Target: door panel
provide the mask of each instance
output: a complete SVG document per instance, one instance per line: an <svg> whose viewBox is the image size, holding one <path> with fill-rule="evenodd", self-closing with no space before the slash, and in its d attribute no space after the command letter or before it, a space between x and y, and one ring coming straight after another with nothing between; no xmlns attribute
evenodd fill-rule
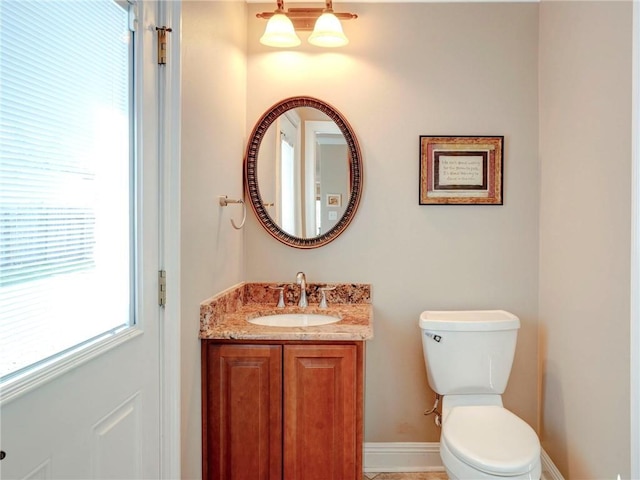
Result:
<svg viewBox="0 0 640 480"><path fill-rule="evenodd" d="M5 479L23 478L46 479L115 479L160 478L160 437L159 326L160 308L157 303L157 274L160 260L159 236L158 114L157 67L155 63L155 32L158 4L152 0L138 3L138 21L136 33L139 42L136 51L137 130L140 134L136 143L138 154L136 215L137 245L136 325L120 333L117 344L82 362L2 405L0 430L1 448L7 455L0 463L0 478ZM91 311L87 311L87 321L91 321ZM110 301L106 290L103 301Z"/></svg>
<svg viewBox="0 0 640 480"><path fill-rule="evenodd" d="M91 455L94 460L92 467L92 478L127 478L134 479L142 477L141 465L139 460L142 456L143 436L141 418L141 406L142 402L140 392L137 393L103 418L93 427L92 451Z"/></svg>
<svg viewBox="0 0 640 480"><path fill-rule="evenodd" d="M140 372L134 372L128 361L141 359L140 349L144 349L147 332L20 397L2 408L2 447L8 455L1 463L1 477L5 479L22 478L83 479L93 478L106 479L159 478L157 375L153 370L143 375L148 378L140 379Z"/></svg>

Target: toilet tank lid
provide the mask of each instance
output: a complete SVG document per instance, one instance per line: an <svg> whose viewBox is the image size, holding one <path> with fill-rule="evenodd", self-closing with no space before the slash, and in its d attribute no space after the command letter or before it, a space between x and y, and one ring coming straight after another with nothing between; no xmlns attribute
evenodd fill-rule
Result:
<svg viewBox="0 0 640 480"><path fill-rule="evenodd" d="M520 321L518 317L504 310L461 310L459 311L425 311L421 313L419 322L420 328L424 330L447 331L489 331L512 330L520 328Z"/></svg>

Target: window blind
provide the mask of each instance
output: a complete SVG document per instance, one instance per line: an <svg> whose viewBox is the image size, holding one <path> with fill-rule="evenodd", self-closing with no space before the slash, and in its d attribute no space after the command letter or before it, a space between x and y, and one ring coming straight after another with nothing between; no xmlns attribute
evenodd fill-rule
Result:
<svg viewBox="0 0 640 480"><path fill-rule="evenodd" d="M0 377L5 377L99 336L130 324L131 228L131 190L132 40L127 9L112 0L48 1L9 0L0 2Z"/></svg>

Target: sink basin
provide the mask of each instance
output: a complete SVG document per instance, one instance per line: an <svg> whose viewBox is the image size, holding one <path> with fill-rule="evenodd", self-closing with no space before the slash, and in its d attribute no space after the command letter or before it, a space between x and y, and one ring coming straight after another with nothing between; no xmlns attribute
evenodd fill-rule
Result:
<svg viewBox="0 0 640 480"><path fill-rule="evenodd" d="M281 314L278 314L262 316L247 320L249 323L266 326L279 327L303 327L324 325L338 322L342 319L335 316L323 314L315 314L311 313L307 314L303 313L285 313Z"/></svg>

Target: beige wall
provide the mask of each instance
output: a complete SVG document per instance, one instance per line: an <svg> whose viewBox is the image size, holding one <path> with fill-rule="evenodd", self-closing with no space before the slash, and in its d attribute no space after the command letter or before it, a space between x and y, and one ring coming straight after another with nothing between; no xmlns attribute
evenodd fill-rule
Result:
<svg viewBox="0 0 640 480"><path fill-rule="evenodd" d="M545 2L540 5L540 160L541 164L540 227L540 334L542 443L566 479L584 479L629 478L629 378L631 147L631 67L632 2Z"/></svg>
<svg viewBox="0 0 640 480"><path fill-rule="evenodd" d="M304 270L310 282L371 282L375 312L375 338L368 343L365 412L365 438L371 442L438 441L440 431L421 413L433 403L433 395L428 389L418 325L419 312L428 309L505 308L520 316L523 323L512 377L505 399L506 405L536 427L537 403L538 128L537 67L538 6L534 4L340 4L340 9L357 11L359 19L344 24L352 44L336 52L303 45L295 51L279 51L260 46L258 42L265 22L255 18L255 12L273 9L273 4L249 5L247 108L247 132L265 110L278 100L294 95L311 95L331 103L347 117L360 141L364 162L364 197L350 229L330 245L309 252L283 246L262 230L251 214L245 232L246 281L293 282L297 271ZM420 134L505 135L505 206L418 206L418 147Z"/></svg>
<svg viewBox="0 0 640 480"><path fill-rule="evenodd" d="M366 441L437 441L439 432L421 413L434 399L427 385L416 318L423 309L506 308L523 319L514 369L504 403L540 431L543 445L566 478L615 478L616 473L629 477L629 286L631 9L629 2L556 2L536 4L340 4L340 9L356 11L361 18L344 24L352 44L333 52L304 46L291 53L260 47L257 40L265 24L253 15L274 5L188 1L183 3L182 248L182 478L200 478L200 377L198 333L198 302L241 281L293 281L296 271L305 270L310 281L372 282L376 336L367 346ZM280 245L262 230L250 212L244 232L233 231L227 220L239 213L234 207L218 208L217 195L241 196L242 160L247 133L264 110L284 96L311 94L336 106L351 122L363 148L365 189L361 207L348 231L333 243L316 251L300 251ZM505 135L505 205L500 207L418 207L418 136L422 134Z"/></svg>
<svg viewBox="0 0 640 480"><path fill-rule="evenodd" d="M218 196L227 194L232 199L242 198L242 159L245 141L246 59L246 5L242 2L219 2L185 1L183 5L182 44L182 102L181 215L181 307L182 445L182 479L201 478L200 370L199 319L199 303L214 294L242 281L244 276L243 255L243 232L234 230L228 219L241 220L240 206L218 207Z"/></svg>

